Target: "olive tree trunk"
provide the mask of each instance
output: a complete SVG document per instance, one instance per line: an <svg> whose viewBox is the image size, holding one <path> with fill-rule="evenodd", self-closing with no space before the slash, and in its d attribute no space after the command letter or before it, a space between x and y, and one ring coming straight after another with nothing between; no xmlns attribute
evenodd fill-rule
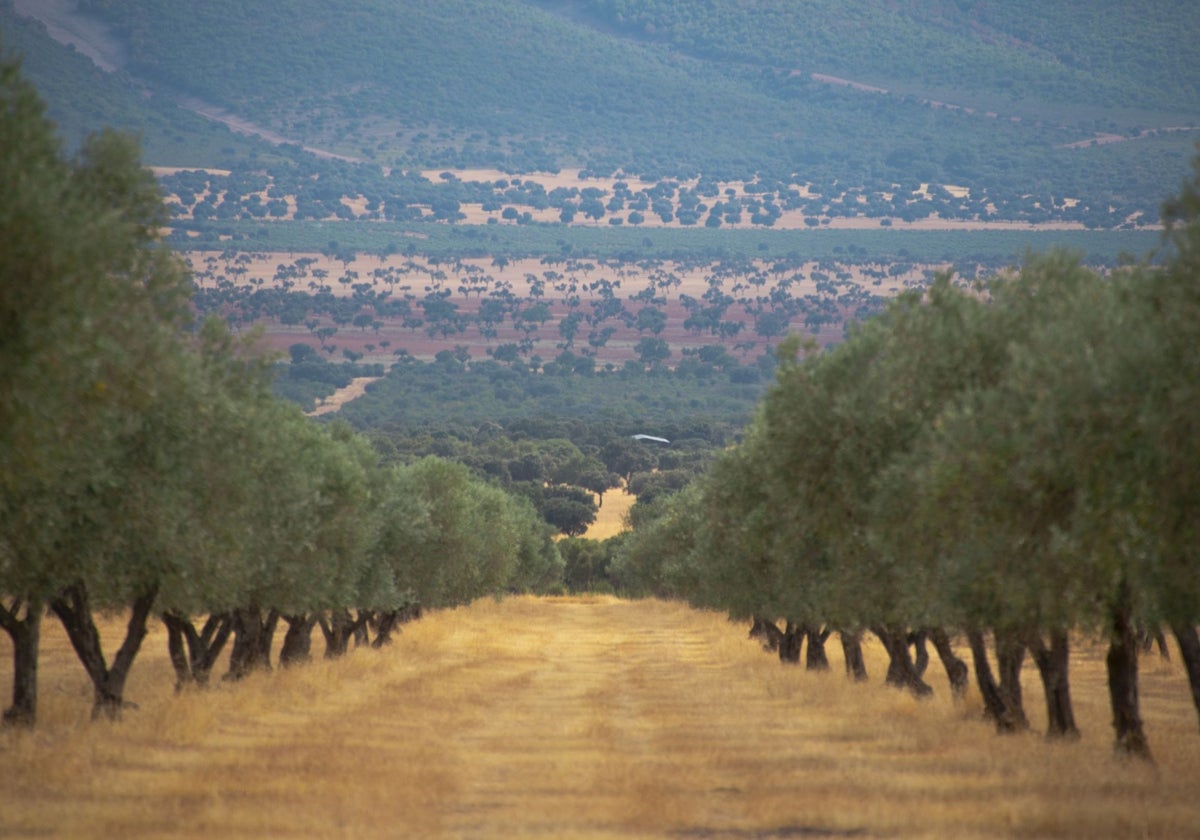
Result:
<svg viewBox="0 0 1200 840"><path fill-rule="evenodd" d="M1037 666L1043 685L1047 711L1047 738L1077 739L1080 735L1074 717L1069 684L1069 646L1068 635L1065 629L1054 629L1049 632L1049 646L1045 643L1040 633L1030 633L1027 644Z"/></svg>
<svg viewBox="0 0 1200 840"><path fill-rule="evenodd" d="M348 651L350 639L354 639L359 645L370 614L366 612L360 612L357 618L352 617L348 609L331 610L329 617L321 616L318 619L326 644L324 656L328 659L340 657Z"/></svg>
<svg viewBox="0 0 1200 840"><path fill-rule="evenodd" d="M885 684L911 691L916 697L926 697L932 694L933 690L921 677L916 668L909 651L908 632L902 627L875 626L870 629L882 641L889 658L889 663L885 680Z"/></svg>
<svg viewBox="0 0 1200 840"><path fill-rule="evenodd" d="M804 627L795 625L791 621L787 621L779 641L778 651L780 662L787 664L798 664L804 635Z"/></svg>
<svg viewBox="0 0 1200 840"><path fill-rule="evenodd" d="M774 622L761 617L755 617L749 633L750 638L760 640L764 651L778 651L783 635Z"/></svg>
<svg viewBox="0 0 1200 840"><path fill-rule="evenodd" d="M92 683L94 700L92 718L118 719L125 705L124 690L129 672L147 632L147 623L157 592L156 586L135 599L131 607L125 638L110 667L105 659L85 586L81 583L67 587L50 602L50 608L60 620L76 653Z"/></svg>
<svg viewBox="0 0 1200 840"><path fill-rule="evenodd" d="M355 647L366 646L370 644L370 635L369 628L375 622L376 616L375 612L371 610L359 609L352 628L352 635L355 643Z"/></svg>
<svg viewBox="0 0 1200 840"><path fill-rule="evenodd" d="M274 609L268 610L265 615L257 605L238 609L234 613L233 627L234 643L230 658L229 670L224 679L231 680L241 679L256 670L271 670L270 653L280 614Z"/></svg>
<svg viewBox="0 0 1200 840"><path fill-rule="evenodd" d="M1172 633L1176 637L1184 663L1193 699L1199 717L1200 715L1200 635L1194 625L1183 623L1176 623L1172 625Z"/></svg>
<svg viewBox="0 0 1200 840"><path fill-rule="evenodd" d="M1023 706L1023 696L1020 676L1025 654L1025 646L1019 632L1012 628L995 628L993 632L996 651L997 664L1000 678L999 691L1017 730L1025 730L1029 728L1029 722Z"/></svg>
<svg viewBox="0 0 1200 840"><path fill-rule="evenodd" d="M422 610L419 604L413 604L400 610L385 611L379 614L377 625L377 634L375 640L370 644L373 648L378 649L392 642L392 633L396 631L400 624L415 620L421 617Z"/></svg>
<svg viewBox="0 0 1200 840"><path fill-rule="evenodd" d="M969 670L966 664L955 653L948 634L945 628L930 628L927 632L927 636L932 643L945 669L954 699L959 700L965 695L969 682Z"/></svg>
<svg viewBox="0 0 1200 840"><path fill-rule="evenodd" d="M828 670L830 666L825 649L825 645L831 633L829 627L808 626L805 631L807 641L806 658L806 670L816 670L821 671Z"/></svg>
<svg viewBox="0 0 1200 840"><path fill-rule="evenodd" d="M1008 706L994 677L988 658L984 632L977 628L970 628L965 632L971 652L976 680L984 705L984 717L993 721L999 734L1007 734L1015 732L1020 729L1014 716Z"/></svg>
<svg viewBox="0 0 1200 840"><path fill-rule="evenodd" d="M234 621L232 614L226 613L207 616L202 629L198 631L190 618L178 612L170 611L161 616L168 633L168 649L177 680L176 691L180 691L188 685L207 686L213 668L232 632Z"/></svg>
<svg viewBox="0 0 1200 840"><path fill-rule="evenodd" d="M909 632L906 640L908 645L912 648L913 666L916 673L919 677L923 677L928 667L929 659L927 644L927 635L924 630Z"/></svg>
<svg viewBox="0 0 1200 840"><path fill-rule="evenodd" d="M847 675L851 677L857 682L866 682L868 677L861 645L861 633L843 630L839 630L839 637L841 642Z"/></svg>
<svg viewBox="0 0 1200 840"><path fill-rule="evenodd" d="M38 665L40 630L44 610L41 602L36 599L15 598L7 605L0 603L0 626L9 634L13 648L13 666L12 705L3 712L2 723L7 726L32 726L36 721L38 681ZM19 617L23 608L25 617Z"/></svg>
<svg viewBox="0 0 1200 840"><path fill-rule="evenodd" d="M1132 619L1131 594L1128 584L1123 581L1119 586L1117 598L1111 608L1110 644L1106 659L1109 689L1115 735L1114 749L1120 755L1152 761L1140 714L1138 678L1138 641Z"/></svg>
<svg viewBox="0 0 1200 840"><path fill-rule="evenodd" d="M303 613L298 615L284 615L283 619L287 626L279 656L280 666L288 666L305 662L311 659L311 649L312 631L317 622L316 614Z"/></svg>

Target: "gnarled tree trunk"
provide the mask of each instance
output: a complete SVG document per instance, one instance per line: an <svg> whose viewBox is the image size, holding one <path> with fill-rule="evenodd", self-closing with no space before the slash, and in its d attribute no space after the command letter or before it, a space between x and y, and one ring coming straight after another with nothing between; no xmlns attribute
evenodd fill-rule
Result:
<svg viewBox="0 0 1200 840"><path fill-rule="evenodd" d="M829 663L825 649L826 642L831 633L830 627L808 626L806 630L807 647L806 654L806 670L816 670L821 671L830 669Z"/></svg>
<svg viewBox="0 0 1200 840"><path fill-rule="evenodd" d="M755 617L748 636L753 639L759 639L765 651L777 651L782 640L783 634L774 622L761 617Z"/></svg>
<svg viewBox="0 0 1200 840"><path fill-rule="evenodd" d="M889 657L889 664L885 680L885 684L911 691L916 697L926 697L933 693L932 688L922 680L916 669L909 652L908 633L903 627L895 627L875 626L870 629L882 642Z"/></svg>
<svg viewBox="0 0 1200 840"><path fill-rule="evenodd" d="M360 634L365 628L368 614L362 613L355 619L347 609L332 610L329 617L322 616L318 619L326 644L324 656L328 659L338 657L346 654L351 639L358 639Z"/></svg>
<svg viewBox="0 0 1200 840"><path fill-rule="evenodd" d="M317 615L303 613L298 615L284 615L283 619L287 625L279 657L280 666L287 666L304 662L311 659L311 645L312 631L317 622Z"/></svg>
<svg viewBox="0 0 1200 840"><path fill-rule="evenodd" d="M1069 687L1069 646L1068 635L1065 629L1054 629L1049 632L1049 647L1038 632L1028 634L1027 644L1037 666L1043 685L1047 709L1047 738L1078 738L1080 734L1075 722Z"/></svg>
<svg viewBox="0 0 1200 840"><path fill-rule="evenodd" d="M376 637L371 643L371 648L378 649L391 643L391 635L399 621L399 611L390 610L379 612L375 623Z"/></svg>
<svg viewBox="0 0 1200 840"><path fill-rule="evenodd" d="M422 610L419 604L413 604L400 610L387 611L380 614L377 623L377 634L375 639L372 643L372 647L377 649L391 643L391 635L400 624L415 620L421 617Z"/></svg>
<svg viewBox="0 0 1200 840"><path fill-rule="evenodd" d="M13 648L13 666L12 705L3 712L2 722L6 726L31 726L36 722L40 627L44 611L42 603L35 599L14 598L10 605L0 604L0 626L9 634ZM19 617L23 608L25 617Z"/></svg>
<svg viewBox="0 0 1200 840"><path fill-rule="evenodd" d="M1166 660L1170 660L1170 652L1161 626L1148 627L1138 623L1137 628L1137 634L1140 644L1142 653L1150 654L1157 647L1159 654Z"/></svg>
<svg viewBox="0 0 1200 840"><path fill-rule="evenodd" d="M842 646L847 675L851 677L857 682L867 681L868 677L861 645L861 633L843 630L839 630L839 636Z"/></svg>
<svg viewBox="0 0 1200 840"><path fill-rule="evenodd" d="M1172 623L1172 632L1177 640L1185 666L1193 699L1198 715L1200 715L1200 635L1194 625L1181 622Z"/></svg>
<svg viewBox="0 0 1200 840"><path fill-rule="evenodd" d="M782 663L791 664L798 664L801 650L804 633L803 627L795 625L789 620L786 624L779 643L779 658Z"/></svg>
<svg viewBox="0 0 1200 840"><path fill-rule="evenodd" d="M920 630L910 632L907 637L907 643L913 650L913 666L916 673L919 677L923 677L928 667L929 657L926 643L927 639L926 631Z"/></svg>
<svg viewBox="0 0 1200 840"><path fill-rule="evenodd" d="M976 680L984 705L984 716L994 721L998 733L1005 734L1016 732L1019 728L994 678L987 655L987 650L983 631L976 628L969 628L966 633L972 656Z"/></svg>
<svg viewBox="0 0 1200 840"><path fill-rule="evenodd" d="M1111 609L1110 645L1106 658L1109 688L1115 734L1114 748L1118 754L1152 761L1140 714L1138 683L1138 642L1132 620L1131 594L1128 584L1123 580L1118 589L1118 595Z"/></svg>
<svg viewBox="0 0 1200 840"><path fill-rule="evenodd" d="M278 624L279 614L275 609L268 610L265 616L259 607L253 606L235 610L233 623L234 643L230 658L229 670L224 679L235 680L243 678L255 670L271 670L270 655L275 630Z"/></svg>
<svg viewBox="0 0 1200 840"><path fill-rule="evenodd" d="M93 685L94 700L92 718L105 717L118 720L125 705L123 694L128 674L147 632L147 621L157 593L156 586L134 600L131 609L125 638L110 668L104 657L85 586L80 583L68 587L50 602L51 609L60 620L74 649Z"/></svg>
<svg viewBox="0 0 1200 840"><path fill-rule="evenodd" d="M209 615L201 630L197 631L190 618L180 612L164 612L161 617L168 632L168 649L177 680L176 691L180 691L187 685L206 686L216 661L223 649L233 629L233 616L228 613Z"/></svg>
<svg viewBox="0 0 1200 840"><path fill-rule="evenodd" d="M369 626L375 618L374 611L361 609L357 611L357 617L354 622L352 629L352 634L355 643L355 647L366 646L370 643L369 630Z"/></svg>
<svg viewBox="0 0 1200 840"><path fill-rule="evenodd" d="M954 699L959 700L965 695L969 681L969 670L966 664L955 653L948 634L943 627L927 629L927 636L933 644L946 672Z"/></svg>
<svg viewBox="0 0 1200 840"><path fill-rule="evenodd" d="M998 688L1014 724L1018 730L1029 729L1029 722L1023 707L1023 698L1020 675L1024 659L1025 647L1019 632L1011 628L995 628L994 634L997 662L1000 679Z"/></svg>

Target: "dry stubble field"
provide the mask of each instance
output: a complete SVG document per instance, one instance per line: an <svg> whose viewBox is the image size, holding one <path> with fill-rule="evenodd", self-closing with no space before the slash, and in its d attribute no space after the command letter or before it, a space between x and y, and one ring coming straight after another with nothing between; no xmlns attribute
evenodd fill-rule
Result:
<svg viewBox="0 0 1200 840"><path fill-rule="evenodd" d="M877 645L868 650L873 682L860 687L844 680L837 657L828 675L782 667L722 616L671 603L594 598L484 600L469 608L435 613L407 628L394 646L174 697L161 627L154 629L126 694L141 705L118 724L88 723L89 689L54 621L45 623L41 721L35 731L0 733L0 836L7 837L785 837L1180 837L1200 835L1200 738L1180 667L1151 658L1144 668L1144 709L1157 768L1119 762L1111 755L1100 648L1081 649L1075 660L1075 693L1084 739L1074 744L1046 744L1037 734L1000 738L978 720L978 701L955 707L941 678L936 699L922 702L879 685L884 663ZM1026 700L1040 726L1040 692L1029 674Z"/></svg>

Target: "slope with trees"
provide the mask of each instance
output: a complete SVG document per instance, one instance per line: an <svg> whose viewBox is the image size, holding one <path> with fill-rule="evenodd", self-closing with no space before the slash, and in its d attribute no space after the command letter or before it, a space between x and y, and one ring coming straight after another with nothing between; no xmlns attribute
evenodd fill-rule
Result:
<svg viewBox="0 0 1200 840"><path fill-rule="evenodd" d="M898 12L884 3L868 3L851 12L829 1L776 8L763 5L609 2L397 4L376 2L182 6L150 0L120 4L98 0L80 5L92 24L107 27L126 57L120 73L152 93L152 104L199 98L296 145L270 154L260 145L226 142L225 169L252 155L290 157L309 173L320 164L300 148L314 147L372 164L366 170L493 167L516 173L577 167L601 173L752 180L757 173L784 182L798 175L822 191L836 183L885 192L910 183L963 184L1002 204L1033 194L1040 203L1072 196L1100 212L1110 206L1150 212L1166 172L1183 167L1197 123L1196 74L1185 58L1196 31L1186 5L1168 0L1131 6L1111 3L1103 15L1022 2L1003 9L921 2ZM186 133L176 149L155 130L157 164L212 165L212 154L188 156ZM77 80L111 98L113 85L79 72ZM39 82L53 83L54 73L39 69ZM1086 144L1119 136L1136 142Z"/></svg>

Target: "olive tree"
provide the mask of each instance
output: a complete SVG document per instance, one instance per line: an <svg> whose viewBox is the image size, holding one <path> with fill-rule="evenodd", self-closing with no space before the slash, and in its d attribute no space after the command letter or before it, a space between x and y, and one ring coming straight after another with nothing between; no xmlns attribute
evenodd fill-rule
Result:
<svg viewBox="0 0 1200 840"><path fill-rule="evenodd" d="M135 522L113 518L124 510L119 487L137 484L165 454L161 434L169 425L172 368L178 361L176 343L189 287L179 262L156 242L166 216L151 174L140 166L135 142L111 131L89 137L76 159L67 161L32 89L22 80L15 63L0 63L0 345L0 506L0 623L14 640L14 701L5 720L31 723L36 715L36 671L38 628L45 605L54 605L97 686L97 709L118 709L121 685L144 632L142 625L156 586L154 566L161 558L148 519L173 516L166 499ZM83 649L99 649L90 617L93 606L135 606L128 636L111 668ZM109 580L102 594L89 592L117 566L122 584Z"/></svg>

